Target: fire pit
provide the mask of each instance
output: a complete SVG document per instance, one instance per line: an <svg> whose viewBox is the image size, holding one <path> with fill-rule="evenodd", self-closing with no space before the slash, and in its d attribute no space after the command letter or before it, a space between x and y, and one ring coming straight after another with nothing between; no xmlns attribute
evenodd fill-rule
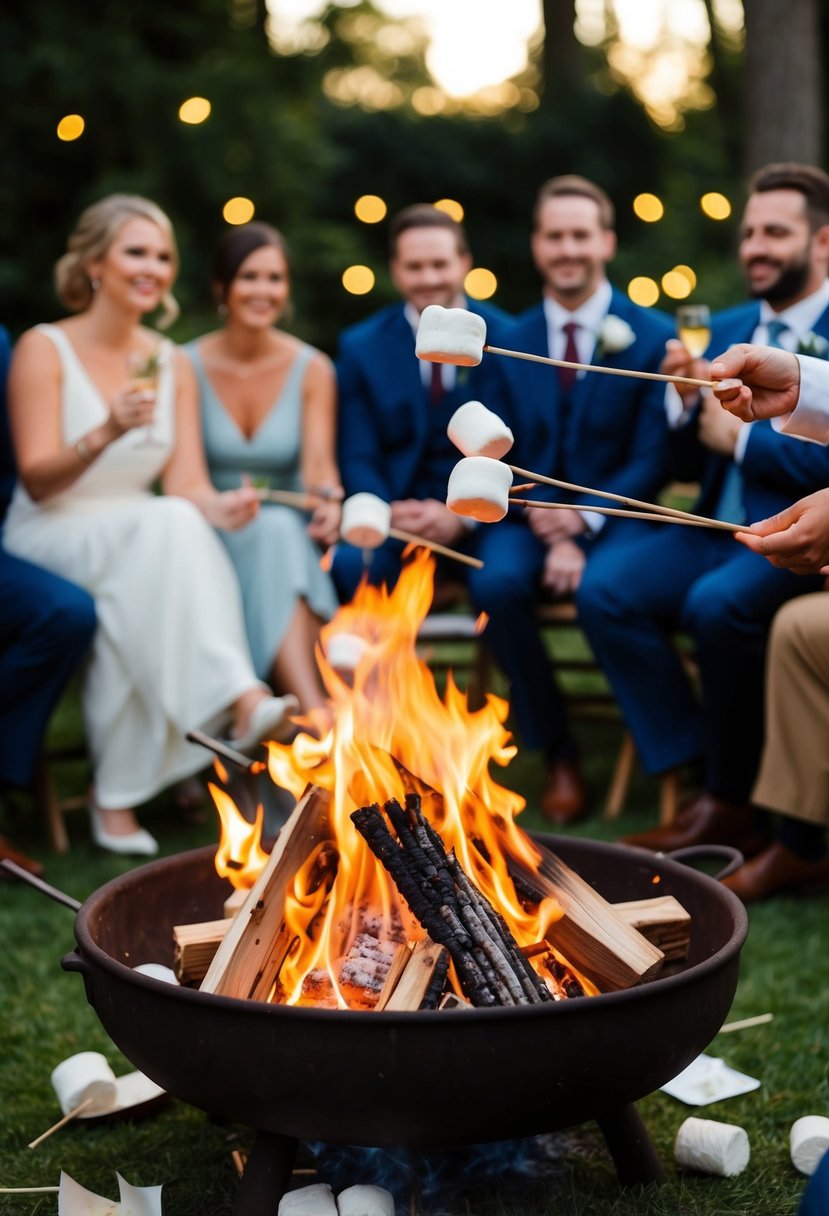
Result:
<svg viewBox="0 0 829 1216"><path fill-rule="evenodd" d="M296 1007L239 1000L168 985L131 970L145 961L172 963L172 926L219 917L228 886L216 876L211 847L145 865L105 885L86 900L76 919L77 950L63 959L63 968L83 974L87 997L112 1039L134 1065L171 1093L218 1118L241 1122L259 1131L235 1208L236 1216L271 1216L288 1182L297 1138L370 1146L444 1146L515 1138L599 1120L623 1182L652 1181L662 1170L631 1104L681 1071L714 1037L728 1012L737 983L739 954L747 932L747 915L737 898L714 880L673 860L622 847L576 839L541 837L549 847L613 903L657 894L673 894L693 917L690 957L666 967L656 980L619 992L540 1005L452 1012L364 1012Z"/></svg>

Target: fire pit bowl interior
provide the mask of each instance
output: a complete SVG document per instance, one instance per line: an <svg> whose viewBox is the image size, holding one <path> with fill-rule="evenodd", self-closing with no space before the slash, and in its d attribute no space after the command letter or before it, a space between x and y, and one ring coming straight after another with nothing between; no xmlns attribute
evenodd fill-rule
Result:
<svg viewBox="0 0 829 1216"><path fill-rule="evenodd" d="M687 961L666 967L658 979L626 991L544 1005L451 1012L374 1013L286 1007L219 997L169 985L132 971L140 962L172 963L172 926L218 918L229 887L213 870L213 849L209 847L144 865L105 885L87 899L76 918L77 950L63 958L63 968L83 973L87 997L110 1036L133 1064L174 1095L213 1115L282 1136L370 1146L426 1146L483 1142L551 1131L616 1112L665 1083L695 1058L718 1032L733 999L748 919L740 902L715 880L680 863L624 847L569 838L539 838L612 902L673 894L692 915L691 951Z"/></svg>

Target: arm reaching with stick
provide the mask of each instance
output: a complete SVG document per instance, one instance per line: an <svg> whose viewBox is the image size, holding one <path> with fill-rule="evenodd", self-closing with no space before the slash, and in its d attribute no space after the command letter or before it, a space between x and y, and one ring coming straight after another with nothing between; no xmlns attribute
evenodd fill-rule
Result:
<svg viewBox="0 0 829 1216"><path fill-rule="evenodd" d="M792 413L798 403L801 375L799 357L781 349L741 343L716 358L711 365L711 374L715 381L712 391L726 409L746 422Z"/></svg>
<svg viewBox="0 0 829 1216"><path fill-rule="evenodd" d="M774 565L802 575L816 573L829 574L829 489L819 491L800 500L778 514L752 525L750 530L737 534L737 538L749 548L765 557Z"/></svg>

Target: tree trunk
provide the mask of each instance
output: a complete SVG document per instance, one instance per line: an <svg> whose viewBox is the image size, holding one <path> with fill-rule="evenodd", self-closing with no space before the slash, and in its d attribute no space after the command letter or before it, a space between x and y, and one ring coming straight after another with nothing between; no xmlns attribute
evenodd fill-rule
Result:
<svg viewBox="0 0 829 1216"><path fill-rule="evenodd" d="M544 40L542 59L542 90L545 97L559 96L582 83L583 73L582 47L575 36L576 0L543 0L542 5Z"/></svg>
<svg viewBox="0 0 829 1216"><path fill-rule="evenodd" d="M744 167L747 174L772 161L795 161L820 164L823 149L821 60L818 0L744 0L746 28L744 111Z"/></svg>

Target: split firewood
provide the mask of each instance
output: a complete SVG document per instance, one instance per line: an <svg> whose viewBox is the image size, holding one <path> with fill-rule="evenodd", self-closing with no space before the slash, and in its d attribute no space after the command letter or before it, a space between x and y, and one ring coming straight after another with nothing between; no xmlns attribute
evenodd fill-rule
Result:
<svg viewBox="0 0 829 1216"><path fill-rule="evenodd" d="M378 1011L383 1010L394 991L401 976L410 958L412 946L407 941L398 945L382 989L374 1009Z"/></svg>
<svg viewBox="0 0 829 1216"><path fill-rule="evenodd" d="M417 1010L425 1008L437 1008L448 974L449 954L445 947L436 943L427 937L414 945L406 965L393 992L385 1005L387 1011Z"/></svg>
<svg viewBox="0 0 829 1216"><path fill-rule="evenodd" d="M180 984L202 982L212 961L232 922L228 919L176 926L173 929L173 943L174 949L173 970Z"/></svg>
<svg viewBox="0 0 829 1216"><path fill-rule="evenodd" d="M447 1010L451 1011L460 1010L470 1010L474 1007L467 1001L454 992L448 992L442 998L438 1007L441 1010Z"/></svg>
<svg viewBox="0 0 829 1216"><path fill-rule="evenodd" d="M657 897L614 904L613 909L632 927L636 929L663 953L666 961L674 961L686 958L689 952L691 929L691 917L675 897L667 895Z"/></svg>
<svg viewBox="0 0 829 1216"><path fill-rule="evenodd" d="M297 872L318 842L327 838L330 793L310 784L279 834L267 864L226 933L201 986L201 990L225 996L263 1000L267 1000L290 944L289 935L284 931L282 918L287 890Z"/></svg>
<svg viewBox="0 0 829 1216"><path fill-rule="evenodd" d="M433 940L447 947L452 958L463 990L474 1005L485 1006L539 1003L552 999L549 990L522 955L503 918L469 880L453 854L447 854L442 839L420 811L420 798L412 793L406 797L406 811L393 799L384 806L397 838L391 831L378 805L361 808L350 816L374 854L388 871L411 910Z"/></svg>

